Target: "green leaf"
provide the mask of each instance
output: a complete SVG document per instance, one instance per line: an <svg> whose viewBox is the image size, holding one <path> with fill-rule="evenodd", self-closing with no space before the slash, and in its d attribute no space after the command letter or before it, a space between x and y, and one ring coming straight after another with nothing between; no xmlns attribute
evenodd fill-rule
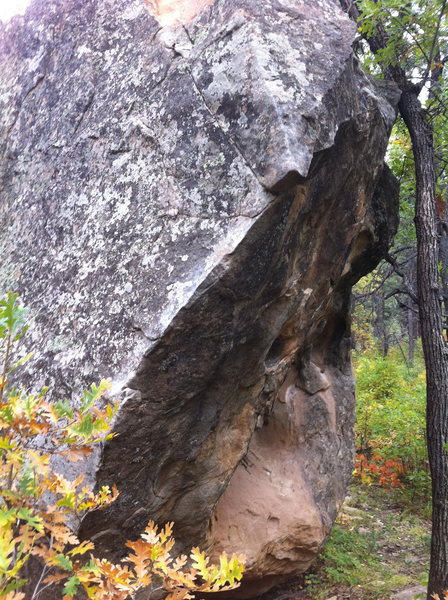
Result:
<svg viewBox="0 0 448 600"><path fill-rule="evenodd" d="M84 391L83 395L80 401L80 409L81 413L85 413L93 407L97 401L106 390L110 388L110 383L106 380L102 380L98 385L94 384L91 385L90 389Z"/></svg>
<svg viewBox="0 0 448 600"><path fill-rule="evenodd" d="M81 435L86 437L90 437L94 430L94 421L93 417L91 413L87 413L82 419L78 425L73 427L73 431Z"/></svg>
<svg viewBox="0 0 448 600"><path fill-rule="evenodd" d="M64 497L57 501L56 506L61 507L65 507L67 508L74 509L75 507L76 496L74 492L69 492L69 493L64 496Z"/></svg>
<svg viewBox="0 0 448 600"><path fill-rule="evenodd" d="M80 581L77 576L73 576L68 579L63 589L63 594L65 595L72 596L72 598L76 594L80 584Z"/></svg>
<svg viewBox="0 0 448 600"><path fill-rule="evenodd" d="M4 527L9 524L14 522L17 518L17 510L14 508L12 508L8 510L0 510L0 527Z"/></svg>
<svg viewBox="0 0 448 600"><path fill-rule="evenodd" d="M66 556L62 554L60 554L55 557L55 561L56 565L66 571L73 571L73 565L70 559Z"/></svg>
<svg viewBox="0 0 448 600"><path fill-rule="evenodd" d="M4 590L1 590L6 594L11 591L14 591L22 587L23 587L23 585L27 583L28 579L19 579L13 581L6 586Z"/></svg>
<svg viewBox="0 0 448 600"><path fill-rule="evenodd" d="M16 340L24 334L26 330L25 323L28 310L17 303L18 295L17 293L8 292L6 298L6 299L0 301L0 337L5 337L7 334L12 336Z"/></svg>
<svg viewBox="0 0 448 600"><path fill-rule="evenodd" d="M58 401L54 403L54 407L57 414L59 418L73 418L74 414L74 410L69 400L68 399L64 399Z"/></svg>
<svg viewBox="0 0 448 600"><path fill-rule="evenodd" d="M18 518L26 521L30 527L34 528L37 532L42 533L43 531L42 518L37 515L33 514L30 509L24 508L20 508L17 514Z"/></svg>

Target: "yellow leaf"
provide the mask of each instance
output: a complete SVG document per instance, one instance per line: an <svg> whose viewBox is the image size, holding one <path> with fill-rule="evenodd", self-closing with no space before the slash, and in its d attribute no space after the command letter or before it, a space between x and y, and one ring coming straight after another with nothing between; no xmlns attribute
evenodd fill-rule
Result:
<svg viewBox="0 0 448 600"><path fill-rule="evenodd" d="M199 548L196 547L191 550L191 557L193 566L198 572L201 577L205 580L209 580L209 570L208 565L209 559L205 555L205 553L200 551Z"/></svg>
<svg viewBox="0 0 448 600"><path fill-rule="evenodd" d="M90 550L94 550L94 543L90 541L86 540L82 542L79 545L72 549L69 553L72 556L77 555L81 555Z"/></svg>

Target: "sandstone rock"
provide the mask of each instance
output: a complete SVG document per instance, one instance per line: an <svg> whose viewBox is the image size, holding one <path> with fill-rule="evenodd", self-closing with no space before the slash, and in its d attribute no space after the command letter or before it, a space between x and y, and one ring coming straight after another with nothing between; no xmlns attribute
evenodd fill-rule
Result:
<svg viewBox="0 0 448 600"><path fill-rule="evenodd" d="M352 469L354 396L350 356L349 304L351 284L374 267L386 249L397 225L397 186L383 163L389 130L395 117L396 90L364 76L350 50L356 31L334 0L224 0L188 2L124 0L35 0L24 18L18 17L0 28L0 173L2 185L0 286L19 290L34 314L29 339L37 357L22 378L32 386L50 385L57 394L75 397L81 388L102 377L113 377L112 392L122 403L114 429L119 435L105 446L86 470L92 482L117 484L122 494L112 508L85 518L80 535L93 536L100 551L116 557L124 540L137 535L150 518L162 523L173 519L180 550L201 543L214 555L222 550L244 552L248 557L248 575L239 597L256 593L309 566L326 537L340 505Z"/></svg>

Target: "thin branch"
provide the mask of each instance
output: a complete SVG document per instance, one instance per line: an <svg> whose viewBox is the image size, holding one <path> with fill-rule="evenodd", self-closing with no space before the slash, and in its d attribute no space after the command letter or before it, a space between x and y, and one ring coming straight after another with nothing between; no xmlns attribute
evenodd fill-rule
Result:
<svg viewBox="0 0 448 600"><path fill-rule="evenodd" d="M400 308L405 308L410 311L417 315L419 315L418 309L415 308L409 305L402 301L397 297L396 296L396 301Z"/></svg>
<svg viewBox="0 0 448 600"><path fill-rule="evenodd" d="M387 253L384 259L392 266L394 270L402 279L406 289L406 292L411 298L416 305L418 305L418 299L416 295L413 290L412 286L409 281L405 273L401 269L397 261L391 254Z"/></svg>
<svg viewBox="0 0 448 600"><path fill-rule="evenodd" d="M49 583L39 590L39 588L44 576L48 571L49 570L47 566L48 565L44 565L40 576L35 587L32 598L31 600L33 600L39 596L42 591L53 584L53 582Z"/></svg>
<svg viewBox="0 0 448 600"><path fill-rule="evenodd" d="M387 293L384 297L385 300L400 294L409 296L408 291L401 288L395 288L395 289Z"/></svg>
<svg viewBox="0 0 448 600"><path fill-rule="evenodd" d="M37 582L33 593L32 600L38 597L42 591L48 587L54 583L52 582L51 582L39 590L39 588L44 576L48 571L48 567L45 563L39 579ZM50 538L49 549L52 549L54 540L54 536L52 534Z"/></svg>

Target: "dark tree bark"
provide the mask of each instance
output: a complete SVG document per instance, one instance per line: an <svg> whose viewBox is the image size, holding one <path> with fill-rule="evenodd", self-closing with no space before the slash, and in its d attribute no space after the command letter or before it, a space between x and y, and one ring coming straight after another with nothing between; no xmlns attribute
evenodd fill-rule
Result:
<svg viewBox="0 0 448 600"><path fill-rule="evenodd" d="M416 303L409 297L409 305L407 309L407 326L408 348L408 359L410 364L412 365L414 361L415 349L415 341L417 340L419 333L419 328L418 319L416 311L418 308ZM412 289L413 294L417 296L416 285L416 264L415 258L411 258L409 262L408 278L408 282Z"/></svg>
<svg viewBox="0 0 448 600"><path fill-rule="evenodd" d="M416 331L417 329L416 318L415 313L410 306L407 310L407 324L408 346L408 360L411 365L414 363L415 351L415 341L417 337Z"/></svg>
<svg viewBox="0 0 448 600"><path fill-rule="evenodd" d="M375 312L375 315L373 331L374 337L380 342L382 355L387 356L389 348L389 342L387 329L385 319L385 308L384 289L382 287L372 295L372 300Z"/></svg>
<svg viewBox="0 0 448 600"><path fill-rule="evenodd" d="M441 283L441 296L443 304L444 315L443 322L444 320L445 340L448 340L448 317L447 319L448 311L448 223L446 217L446 211L441 218L439 215L438 224L439 246L439 252L438 256L439 262L439 271Z"/></svg>

